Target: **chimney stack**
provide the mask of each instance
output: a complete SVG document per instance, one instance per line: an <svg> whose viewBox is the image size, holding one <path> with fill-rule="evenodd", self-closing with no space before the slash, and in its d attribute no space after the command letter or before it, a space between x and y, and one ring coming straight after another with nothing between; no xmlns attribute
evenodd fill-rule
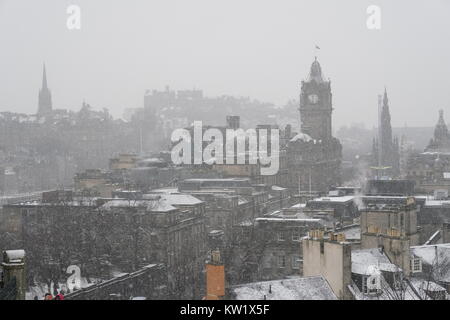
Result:
<svg viewBox="0 0 450 320"><path fill-rule="evenodd" d="M219 300L224 298L225 294L225 275L224 264L222 263L219 250L215 250L211 252L211 257L210 261L206 265L206 283L207 287L205 300Z"/></svg>

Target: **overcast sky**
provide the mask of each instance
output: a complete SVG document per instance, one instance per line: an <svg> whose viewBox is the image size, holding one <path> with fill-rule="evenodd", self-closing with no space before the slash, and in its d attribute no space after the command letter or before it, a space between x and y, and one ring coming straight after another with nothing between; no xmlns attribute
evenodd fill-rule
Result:
<svg viewBox="0 0 450 320"><path fill-rule="evenodd" d="M162 89L167 85L175 89L203 89L206 96L226 94L249 97L282 105L299 95L300 81L307 76L314 54L315 43L321 47L318 54L325 75L331 79L334 98L334 123L336 127L354 122L364 122L369 127L376 125L377 95L387 86L391 104L393 126L430 126L436 123L439 108L446 110L446 118L450 121L450 85L448 78L450 71L450 0L307 0L88 0L0 0L0 111L35 113L37 109L37 97L42 75L42 63L46 61L49 85L52 91L54 107L78 110L84 99L96 108L108 107L114 115L121 116L124 108L142 106L145 89ZM71 3L81 6L82 30L70 31L66 28L67 8ZM372 3L382 8L381 31L368 30L366 9Z"/></svg>

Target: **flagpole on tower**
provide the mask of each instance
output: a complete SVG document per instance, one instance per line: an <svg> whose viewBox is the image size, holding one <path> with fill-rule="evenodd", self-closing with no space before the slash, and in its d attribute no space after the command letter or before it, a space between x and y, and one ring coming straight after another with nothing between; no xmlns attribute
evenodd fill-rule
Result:
<svg viewBox="0 0 450 320"><path fill-rule="evenodd" d="M315 57L315 60L317 60L318 50L320 50L320 47L317 45L315 45L315 50L314 51L315 55L314 53Z"/></svg>

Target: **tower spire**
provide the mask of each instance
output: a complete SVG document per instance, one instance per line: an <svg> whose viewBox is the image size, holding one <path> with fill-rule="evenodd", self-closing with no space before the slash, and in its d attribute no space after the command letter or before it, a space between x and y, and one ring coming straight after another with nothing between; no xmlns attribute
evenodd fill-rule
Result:
<svg viewBox="0 0 450 320"><path fill-rule="evenodd" d="M42 87L44 89L48 89L47 79L46 72L46 66L44 61L43 68L43 72Z"/></svg>
<svg viewBox="0 0 450 320"><path fill-rule="evenodd" d="M398 142L397 138L393 138L391 122L391 118L389 105L389 101L386 86L385 87L383 98L379 94L379 119L378 156L379 166L388 168L387 175L393 177L397 176L399 173L399 167Z"/></svg>
<svg viewBox="0 0 450 320"><path fill-rule="evenodd" d="M52 112L52 102L51 93L48 87L45 61L43 65L42 87L39 92L38 113L38 115L46 115Z"/></svg>
<svg viewBox="0 0 450 320"><path fill-rule="evenodd" d="M386 86L385 87L385 88L383 100L383 107L388 107L388 98Z"/></svg>

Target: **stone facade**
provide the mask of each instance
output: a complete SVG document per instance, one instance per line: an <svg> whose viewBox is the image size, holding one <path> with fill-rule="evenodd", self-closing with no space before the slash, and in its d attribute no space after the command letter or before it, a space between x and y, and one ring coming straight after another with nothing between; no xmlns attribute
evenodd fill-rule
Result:
<svg viewBox="0 0 450 320"><path fill-rule="evenodd" d="M22 246L27 252L29 267L27 271L28 285L36 281L43 283L57 282L65 277L61 270L65 270L70 265L79 265L84 276L108 279L114 268L123 272L132 272L149 263L160 263L166 266L167 273L168 293L170 297L192 299L201 297L202 281L201 273L206 253L206 231L204 225L205 205L200 201L186 203L158 198L144 200L122 199L106 199L84 197L67 200L55 200L51 202L34 202L4 206L0 218L0 248L15 247Z"/></svg>
<svg viewBox="0 0 450 320"><path fill-rule="evenodd" d="M450 193L450 137L444 119L443 111L441 109L439 116L439 120L435 128L434 136L431 140L428 146L424 152L410 155L407 161L406 172L406 178L416 181L416 191L431 194L438 190L446 190Z"/></svg>
<svg viewBox="0 0 450 320"><path fill-rule="evenodd" d="M366 208L361 211L361 248L366 249L377 248L381 247L394 264L398 265L406 275L409 275L410 268L409 247L419 244L419 234L417 226L417 208L415 199L412 197L397 197L388 199L389 202L383 203L383 198L365 198Z"/></svg>
<svg viewBox="0 0 450 320"><path fill-rule="evenodd" d="M352 299L352 295L348 287L351 283L351 271L352 267L351 254L351 244L343 242L333 241L329 239L313 238L309 238L302 241L304 262L303 274L305 277L314 276L323 276L327 281L338 299Z"/></svg>

